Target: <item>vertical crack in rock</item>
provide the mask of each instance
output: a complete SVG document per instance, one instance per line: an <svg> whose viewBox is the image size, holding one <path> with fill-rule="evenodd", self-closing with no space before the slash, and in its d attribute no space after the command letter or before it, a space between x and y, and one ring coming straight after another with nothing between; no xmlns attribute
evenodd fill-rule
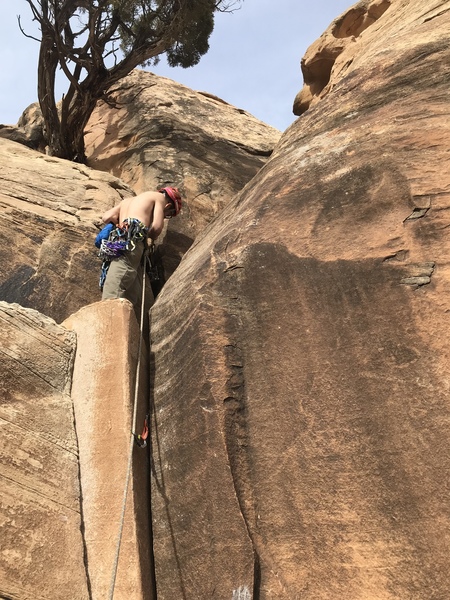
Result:
<svg viewBox="0 0 450 600"><path fill-rule="evenodd" d="M92 586L89 573L88 554L86 540L86 531L84 514L83 489L82 491L81 469L79 451L79 440L73 399L71 399L71 405L73 429L75 438L77 458L77 470L78 480L79 500L80 522L80 530L83 552L83 562L85 571L87 592L89 600L93 600L92 591ZM71 396L71 388L73 380L74 367L75 363L76 349L77 339L75 334L74 337L73 349L68 367L70 371L68 379L70 380L69 388L67 392Z"/></svg>
<svg viewBox="0 0 450 600"><path fill-rule="evenodd" d="M247 422L247 408L245 398L245 383L243 373L243 363L240 348L236 345L231 344L224 347L226 362L230 375L227 385L229 395L223 400L224 410L224 422L225 440L229 463L236 495L253 549L254 557L254 571L252 600L259 600L260 594L260 562L253 533L254 529L253 525L256 521L256 515L254 507L254 500L250 480L251 469L248 450L249 444Z"/></svg>
<svg viewBox="0 0 450 600"><path fill-rule="evenodd" d="M80 531L82 540L83 554L83 562L85 571L86 579L86 583L88 594L89 600L93 600L92 591L92 587L90 579L89 570L86 539L86 532L84 515L83 504L83 497L81 483L81 478L80 461L78 455L77 459L78 473L79 496L80 518ZM74 419L74 426L77 448L78 450L78 437L76 429L75 417Z"/></svg>

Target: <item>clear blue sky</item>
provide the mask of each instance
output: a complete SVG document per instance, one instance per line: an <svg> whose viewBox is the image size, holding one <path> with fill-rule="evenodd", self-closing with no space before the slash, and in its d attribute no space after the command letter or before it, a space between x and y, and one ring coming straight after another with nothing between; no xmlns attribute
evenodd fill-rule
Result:
<svg viewBox="0 0 450 600"><path fill-rule="evenodd" d="M168 67L163 58L158 66L149 69L158 74L168 77L193 89L211 93L234 105L247 111L259 119L281 130L285 129L295 118L291 111L295 96L303 84L300 61L309 45L316 40L334 19L355 3L351 0L243 0L240 9L231 14L217 14L214 31L210 39L210 49L197 66L186 69ZM15 124L25 108L37 99L36 85L39 44L23 36L18 29L16 15L21 15L28 31L32 31L29 6L25 0L1 0L0 40L0 124ZM58 90L60 96L66 89L61 80Z"/></svg>

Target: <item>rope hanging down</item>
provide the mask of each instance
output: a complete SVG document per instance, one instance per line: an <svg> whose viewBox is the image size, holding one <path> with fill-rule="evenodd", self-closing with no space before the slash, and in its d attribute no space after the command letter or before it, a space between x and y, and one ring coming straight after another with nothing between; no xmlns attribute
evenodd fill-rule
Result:
<svg viewBox="0 0 450 600"><path fill-rule="evenodd" d="M148 415L147 417L143 432L139 437L135 433L137 416L137 408L139 385L140 371L144 316L145 294L145 260L146 250L144 250L144 263L142 285L142 293L140 321L140 332L138 348L138 357L136 370L132 425L129 448L128 461L121 513L112 574L108 598L109 600L113 600L122 537L129 484L132 466L132 456L135 441L140 447L145 447L148 434ZM140 437L144 443L137 441Z"/></svg>

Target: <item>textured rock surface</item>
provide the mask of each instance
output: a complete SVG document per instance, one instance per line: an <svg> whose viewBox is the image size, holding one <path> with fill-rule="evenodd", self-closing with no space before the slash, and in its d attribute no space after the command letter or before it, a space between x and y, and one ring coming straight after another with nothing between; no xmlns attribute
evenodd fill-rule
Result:
<svg viewBox="0 0 450 600"><path fill-rule="evenodd" d="M244 112L206 95L194 92L167 79L137 70L119 86L117 94L119 110L101 106L92 115L86 140L92 166L99 166L100 171L34 152L1 136L39 147L39 117L34 104L27 109L16 127L3 127L0 131L0 164L2 168L2 188L0 206L4 215L1 227L2 238L8 241L0 249L0 299L36 309L60 322L81 307L99 299L98 281L100 262L96 255L93 240L101 214L125 196L172 181L180 185L187 199L182 215L170 222L163 235L158 252L163 258L166 277L170 276L195 236L211 219L251 178L267 159L280 135L277 131Z"/></svg>
<svg viewBox="0 0 450 600"><path fill-rule="evenodd" d="M301 68L305 85L294 101L294 115L302 115L307 109L329 93L335 83L340 81L345 74L358 66L352 62L361 58L361 46L364 46L367 33L361 38L361 34L374 25L394 2L398 10L399 0L360 0L352 8L333 21L324 34L309 47L301 62ZM388 27L385 17L378 26L368 33L372 37L371 44L382 27L382 32L379 38L384 39ZM395 20L390 23L397 29L398 24ZM397 9L394 14L399 14Z"/></svg>
<svg viewBox="0 0 450 600"><path fill-rule="evenodd" d="M80 536L73 542L67 538L74 528L72 520L61 532L59 522L51 524L43 502L27 489L22 494L16 493L15 482L2 487L2 550L5 560L0 593L12 598L61 598L63 584L66 598L105 598L108 591L113 570L127 457L132 377L130 364L135 356L136 335L128 303L107 302L87 307L70 317L66 325L76 331L79 339L73 387L81 452L80 467L82 483L84 548ZM0 133L0 160L3 187L0 196L3 244L0 253L1 274L0 299L35 308L59 321L98 299L99 261L92 241L102 212L133 192L125 183L108 174L32 151L8 138L25 143L36 137L34 112L32 106L17 128L4 127ZM143 453L133 462L133 480L128 497L127 511L114 598L154 598L154 588L148 515L148 467ZM227 201L229 190L238 185L242 187L253 174L261 157L255 159L245 150L232 152L226 166L220 165L223 155L216 153L220 182L215 182L215 192ZM33 401L23 397L20 377L5 367L3 410L7 411L9 399L18 397L22 401L20 417L24 420L34 414ZM8 462L29 461L33 467L41 469L41 458L29 458L20 438L14 441L8 429L5 450L6 477L15 476ZM181 256L193 239L171 228L166 239ZM61 483L58 499L62 502L71 495L74 482ZM204 174L205 164L200 163L189 171L192 177ZM53 437L51 417L49 427L42 426L41 437ZM66 397L65 415L73 421L72 406ZM185 220L191 233L195 228L189 219L190 210L186 205ZM34 315L36 321L48 322L43 315L24 309L18 309ZM49 335L47 342L59 348L58 335ZM49 464L59 472L62 468L53 457ZM213 145L212 131L207 127L207 143ZM35 373L47 372L38 360ZM28 359L15 349L26 369ZM40 549L45 542L52 545L47 553ZM29 526L35 529L30 542L27 536ZM39 482L39 492L47 492L44 483ZM85 559L88 572L79 573ZM66 565L73 565L73 571L68 576ZM2 331L8 338L12 325ZM56 519L67 520L63 510ZM203 225L211 218L211 209L204 220ZM48 488L54 483L50 472ZM215 110L215 119L220 122L220 114ZM212 211L218 211L219 200ZM262 150L263 157L271 151ZM157 177L163 182L165 174ZM20 505L18 515L13 512ZM15 535L18 539L13 550Z"/></svg>
<svg viewBox="0 0 450 600"><path fill-rule="evenodd" d="M265 163L281 135L279 131L263 123L248 113L206 93L196 92L169 79L136 69L117 86L114 96L117 103L116 110L101 102L94 112L86 131L86 152L91 167L111 172L133 188L136 193L170 184L179 186L186 201L182 215L170 222L165 241L167 249L166 268L169 276L195 237L245 185Z"/></svg>
<svg viewBox="0 0 450 600"><path fill-rule="evenodd" d="M70 378L75 346L75 336L48 318L32 310L0 302L0 334L2 350L0 364L1 397L0 404L1 455L0 468L1 493L0 510L1 533L0 538L0 598L22 599L83 600L89 598L87 578L84 565L84 550L81 531L80 494L78 471L78 455L70 390Z"/></svg>
<svg viewBox="0 0 450 600"><path fill-rule="evenodd" d="M151 481L157 600L209 598L301 600L447 600L450 596L449 570L450 512L448 501L450 419L448 317L450 313L449 214L450 192L449 52L450 2L442 0L392 0L386 10L386 2L360 3L333 24L337 39L346 41L330 72L330 79L298 121L286 131L269 161L192 247L152 309L153 409ZM86 523L92 525L83 553L71 403L67 393L73 339L67 331L34 312L4 305L2 334L3 360L1 417L6 436L1 503L3 565L0 595L15 598L88 598L88 583L102 598L110 577L111 548L123 487L127 419L132 370L117 363L119 353L129 366L133 361L131 309L117 300L85 308L65 324L81 334L73 392L77 407ZM63 317L88 301L96 287L97 262L89 284L76 262L86 243L91 248L94 218L128 190L112 177L35 153L10 141L0 140L3 188L0 198L7 222L1 254L3 291ZM134 525L127 531L118 574L122 597L153 597L146 554L148 538L144 519L137 551ZM146 492L135 479L135 512ZM102 523L111 515L104 531L108 550L100 542ZM84 557L93 581L86 582ZM92 464L99 465L96 478L90 475ZM54 291L64 284L67 296Z"/></svg>
<svg viewBox="0 0 450 600"><path fill-rule="evenodd" d="M133 466L129 482L123 532L120 542L119 538L124 494L126 487L135 387L134 387L139 341L139 329L131 304L124 300L108 300L83 308L64 322L65 327L77 333L77 346L71 395L73 399L80 459L80 472L83 503L83 528L86 546L86 560L93 600L108 598L111 588L118 545L120 549L114 588L114 599L119 600L154 600L153 590L149 524L148 452L133 444ZM148 384L146 376L148 368L143 355L139 380L137 421L140 433L147 411Z"/></svg>
<svg viewBox="0 0 450 600"><path fill-rule="evenodd" d="M196 234L204 227L256 173L266 161L281 136L279 131L263 123L248 113L231 105L212 95L194 91L169 79L136 69L116 86L114 96L117 105L115 109L100 102L86 130L86 152L92 167L110 172L123 180L138 193L148 189L155 189L165 184L178 184L187 199L187 219Z"/></svg>
<svg viewBox="0 0 450 600"><path fill-rule="evenodd" d="M0 137L13 141L18 142L33 149L41 152L45 152L46 146L43 134L43 120L41 111L38 103L33 103L25 110L16 125L0 125Z"/></svg>
<svg viewBox="0 0 450 600"><path fill-rule="evenodd" d="M449 1L440 0L392 0L388 9L353 41L352 64L333 74L328 92L286 131L269 161L190 250L152 308L152 335L155 360L152 495L158 599L217 597L271 599L422 600L450 598L449 562L450 518L447 483L450 473L448 442L450 431L448 314L450 310L450 168L450 98ZM338 58L345 63L345 49Z"/></svg>
<svg viewBox="0 0 450 600"><path fill-rule="evenodd" d="M2 170L2 189L0 193L0 206L2 213L0 229L3 242L0 249L0 299L36 309L60 322L66 317L83 306L99 299L98 279L100 266L93 243L97 230L94 224L99 223L101 212L132 192L123 182L108 174L94 171L87 167L59 159L48 157L11 141L0 139L0 163Z"/></svg>

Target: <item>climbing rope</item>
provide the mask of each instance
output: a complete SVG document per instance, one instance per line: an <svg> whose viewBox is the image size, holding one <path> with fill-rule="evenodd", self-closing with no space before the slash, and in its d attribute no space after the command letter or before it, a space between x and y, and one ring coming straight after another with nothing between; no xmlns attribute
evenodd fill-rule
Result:
<svg viewBox="0 0 450 600"><path fill-rule="evenodd" d="M138 357L136 370L134 399L132 425L129 448L128 461L121 513L112 574L109 592L108 599L113 600L121 543L123 531L128 491L130 478L132 467L132 461L133 449L135 441L135 434L137 415L137 408L139 385L141 357L141 352L143 332L145 297L145 256L148 249L144 249L144 262L142 284L142 295L140 321L140 332L138 348Z"/></svg>

